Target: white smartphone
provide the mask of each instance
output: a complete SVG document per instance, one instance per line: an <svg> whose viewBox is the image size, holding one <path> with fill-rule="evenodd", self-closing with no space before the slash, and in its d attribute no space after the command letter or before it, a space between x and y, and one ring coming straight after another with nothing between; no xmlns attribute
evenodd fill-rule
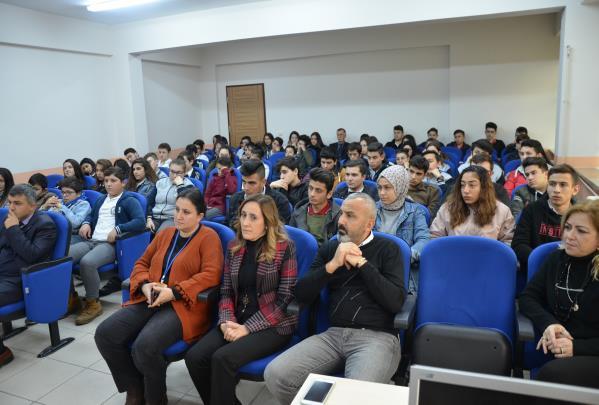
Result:
<svg viewBox="0 0 599 405"><path fill-rule="evenodd" d="M334 383L326 381L313 381L309 389L304 397L300 402L303 405L319 405L324 404L333 387Z"/></svg>

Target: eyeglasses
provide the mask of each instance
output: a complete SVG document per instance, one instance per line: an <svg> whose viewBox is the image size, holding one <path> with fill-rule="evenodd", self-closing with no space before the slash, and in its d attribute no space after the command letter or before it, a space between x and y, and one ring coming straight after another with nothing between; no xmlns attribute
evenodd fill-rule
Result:
<svg viewBox="0 0 599 405"><path fill-rule="evenodd" d="M185 172L180 172L171 170L170 173L171 174L175 175L175 176L179 175L183 175L184 173Z"/></svg>
<svg viewBox="0 0 599 405"><path fill-rule="evenodd" d="M72 195L76 194L76 192L72 190L61 190L62 194L65 195Z"/></svg>

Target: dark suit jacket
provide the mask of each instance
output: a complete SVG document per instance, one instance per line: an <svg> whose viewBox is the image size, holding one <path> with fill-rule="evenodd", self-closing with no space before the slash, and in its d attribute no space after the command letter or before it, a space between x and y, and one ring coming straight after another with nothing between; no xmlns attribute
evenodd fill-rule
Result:
<svg viewBox="0 0 599 405"><path fill-rule="evenodd" d="M348 158L347 150L348 148L349 143L348 142L344 142L344 143L340 145L338 144L340 143L337 142L330 144L328 148L337 154L337 158L338 162L342 160L347 160Z"/></svg>
<svg viewBox="0 0 599 405"><path fill-rule="evenodd" d="M16 282L20 287L20 272L22 268L41 262L49 260L52 255L56 240L56 228L54 222L47 214L37 211L31 218L27 224L23 226L13 226L6 229L3 222L0 227L0 285L5 282L12 283Z"/></svg>

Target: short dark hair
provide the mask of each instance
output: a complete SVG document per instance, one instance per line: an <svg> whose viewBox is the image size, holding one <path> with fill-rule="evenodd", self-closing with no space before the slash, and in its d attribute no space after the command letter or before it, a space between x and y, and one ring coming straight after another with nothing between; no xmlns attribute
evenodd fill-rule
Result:
<svg viewBox="0 0 599 405"><path fill-rule="evenodd" d="M116 167L120 168L126 178L129 172L130 168L129 163L124 159L116 159L113 166L110 167ZM106 172L104 171L108 168L105 168L103 172Z"/></svg>
<svg viewBox="0 0 599 405"><path fill-rule="evenodd" d="M534 149L536 154L540 154L539 153L545 156L545 152L541 142L538 141L533 139L525 139L520 143L520 147L529 147Z"/></svg>
<svg viewBox="0 0 599 405"><path fill-rule="evenodd" d="M457 129L453 132L454 138L456 134L460 133L465 136L465 132L461 129Z"/></svg>
<svg viewBox="0 0 599 405"><path fill-rule="evenodd" d="M525 169L529 166L538 166L542 171L546 172L548 171L548 167L547 163L545 159L541 157L529 157L524 159L522 163L523 169Z"/></svg>
<svg viewBox="0 0 599 405"><path fill-rule="evenodd" d="M493 151L493 147L491 143L485 139L480 139L472 143L472 151L474 151L474 148L477 147L481 149L491 155L492 155Z"/></svg>
<svg viewBox="0 0 599 405"><path fill-rule="evenodd" d="M304 134L303 134L299 136L298 143L301 139L301 141L304 141L305 145L306 143L306 146L310 145L311 141L310 137L308 135Z"/></svg>
<svg viewBox="0 0 599 405"><path fill-rule="evenodd" d="M108 168L103 171L104 176L107 177L113 175L118 178L121 182L125 180L126 176L125 171L123 171L120 167L116 166L113 166Z"/></svg>
<svg viewBox="0 0 599 405"><path fill-rule="evenodd" d="M325 184L327 192L332 191L334 184L334 175L329 171L327 171L321 168L313 168L309 173L310 180L318 182Z"/></svg>
<svg viewBox="0 0 599 405"><path fill-rule="evenodd" d="M178 193L176 200L184 198L190 201L194 206L196 210L197 214L202 214L206 212L206 205L202 194L199 189L193 187L185 188Z"/></svg>
<svg viewBox="0 0 599 405"><path fill-rule="evenodd" d="M216 164L217 164L231 168L233 165L233 164L230 157L225 156L221 156L216 160Z"/></svg>
<svg viewBox="0 0 599 405"><path fill-rule="evenodd" d="M422 154L422 156L430 155L428 154L434 155L436 161L438 162L442 162L442 158L441 155L433 151L424 151Z"/></svg>
<svg viewBox="0 0 599 405"><path fill-rule="evenodd" d="M274 140L278 142L280 146L284 146L284 140L280 137L275 137Z"/></svg>
<svg viewBox="0 0 599 405"><path fill-rule="evenodd" d="M368 141L367 139L368 144L379 142L377 137L375 136L369 136Z"/></svg>
<svg viewBox="0 0 599 405"><path fill-rule="evenodd" d="M38 185L43 189L47 189L48 185L48 184L46 176L41 173L35 173L29 178L28 182L31 186Z"/></svg>
<svg viewBox="0 0 599 405"><path fill-rule="evenodd" d="M134 148L130 147L125 149L123 155L125 155L125 156L130 153L137 153L137 152Z"/></svg>
<svg viewBox="0 0 599 405"><path fill-rule="evenodd" d="M171 151L171 148L169 144L167 143L160 143L157 149L163 149L167 150L170 154Z"/></svg>
<svg viewBox="0 0 599 405"><path fill-rule="evenodd" d="M485 129L491 128L495 130L497 130L497 124L493 122L487 122L485 125Z"/></svg>
<svg viewBox="0 0 599 405"><path fill-rule="evenodd" d="M570 174L570 177L571 175L573 181L573 185L579 184L580 178L576 171L571 165L567 164L560 164L551 168L549 171L548 177L550 177L554 174Z"/></svg>
<svg viewBox="0 0 599 405"><path fill-rule="evenodd" d="M199 150L200 151L204 150L205 144L205 143L202 139L198 139L193 142L193 143Z"/></svg>
<svg viewBox="0 0 599 405"><path fill-rule="evenodd" d="M350 142L347 149L349 153L351 151L357 151L359 154L361 151L361 146L359 142L351 142L351 144Z"/></svg>
<svg viewBox="0 0 599 405"><path fill-rule="evenodd" d="M195 158L193 152L190 150L185 150L180 153L179 152L178 158L181 158L186 157L188 161L193 162L194 162Z"/></svg>
<svg viewBox="0 0 599 405"><path fill-rule="evenodd" d="M518 126L515 132L518 133L524 134L528 134L528 129L526 127L522 126Z"/></svg>
<svg viewBox="0 0 599 405"><path fill-rule="evenodd" d="M331 159L336 162L337 160L337 155L329 148L323 148L320 153L320 160L322 161L323 157L325 159Z"/></svg>
<svg viewBox="0 0 599 405"><path fill-rule="evenodd" d="M526 133L517 133L517 135L515 137L515 142L517 143L521 143L526 140L529 140L530 138L528 134Z"/></svg>
<svg viewBox="0 0 599 405"><path fill-rule="evenodd" d="M428 160L423 157L424 156L417 155L413 157L410 160L409 164L415 168L421 170L423 170L425 173L428 172L430 166Z"/></svg>
<svg viewBox="0 0 599 405"><path fill-rule="evenodd" d="M368 152L377 152L382 155L384 155L384 149L383 145L379 142L373 142L368 144L367 149Z"/></svg>
<svg viewBox="0 0 599 405"><path fill-rule="evenodd" d="M176 159L171 160L170 165L169 163L169 168L174 165L181 166L184 170L185 168L185 162L181 157L177 157Z"/></svg>
<svg viewBox="0 0 599 405"><path fill-rule="evenodd" d="M362 158L358 160L349 160L345 162L344 166L345 168L352 167L359 167L361 175L366 175L366 167L365 163Z"/></svg>
<svg viewBox="0 0 599 405"><path fill-rule="evenodd" d="M290 148L293 150L294 156L297 152L297 148L293 145L287 145L285 148L285 150L289 148Z"/></svg>
<svg viewBox="0 0 599 405"><path fill-rule="evenodd" d="M251 143L252 142L252 138L250 136L246 135L247 136L243 136L241 139L241 141L247 140L248 141Z"/></svg>
<svg viewBox="0 0 599 405"><path fill-rule="evenodd" d="M157 154L154 152L149 152L143 156L144 160L147 160L148 158L152 158L156 160L158 160Z"/></svg>
<svg viewBox="0 0 599 405"><path fill-rule="evenodd" d="M345 129L341 127L342 128L338 128L336 132L342 131L346 133L346 130Z"/></svg>
<svg viewBox="0 0 599 405"><path fill-rule="evenodd" d="M68 177L63 179L58 183L58 187L61 189L65 188L69 188L73 190L77 193L81 193L82 192L84 188L84 184L78 179L74 177Z"/></svg>
<svg viewBox="0 0 599 405"><path fill-rule="evenodd" d="M360 136L360 141L364 140L368 141L370 137L370 135L365 133Z"/></svg>
<svg viewBox="0 0 599 405"><path fill-rule="evenodd" d="M112 167L113 165L111 161L107 159L98 159L96 162L96 166L99 165L101 165L103 170L107 168Z"/></svg>
<svg viewBox="0 0 599 405"><path fill-rule="evenodd" d="M80 162L80 166L81 166L86 163L91 165L93 170L95 170L95 165L96 165L94 161L90 158L84 157Z"/></svg>
<svg viewBox="0 0 599 405"><path fill-rule="evenodd" d="M393 128L394 131L402 131L403 133L404 129L403 126L398 124L399 125L395 125Z"/></svg>
<svg viewBox="0 0 599 405"><path fill-rule="evenodd" d="M193 152L194 154L198 152L197 146L194 144L187 144L185 150L188 151Z"/></svg>
<svg viewBox="0 0 599 405"><path fill-rule="evenodd" d="M260 158L258 159L263 159L264 157L264 151L260 146L254 145L256 146L252 147L251 153L256 155Z"/></svg>
<svg viewBox="0 0 599 405"><path fill-rule="evenodd" d="M35 205L37 200L37 196L35 191L30 184L15 184L8 192L8 196L14 197L24 195L30 205Z"/></svg>
<svg viewBox="0 0 599 405"><path fill-rule="evenodd" d="M427 135L430 132L436 132L434 133L438 134L438 129L434 127L429 128L427 131Z"/></svg>
<svg viewBox="0 0 599 405"><path fill-rule="evenodd" d="M493 170L494 164L491 156L487 153L479 153L481 154L474 155L471 160L471 164L479 165L485 162L491 163L490 164L490 169Z"/></svg>
<svg viewBox="0 0 599 405"><path fill-rule="evenodd" d="M299 170L299 166L298 162L295 158L291 157L284 157L278 161L275 167L276 172L280 172L281 168L284 166L293 171L294 170Z"/></svg>
<svg viewBox="0 0 599 405"><path fill-rule="evenodd" d="M256 174L261 178L265 178L265 170L264 165L261 160L255 159L250 159L243 163L239 169L242 176L250 176Z"/></svg>

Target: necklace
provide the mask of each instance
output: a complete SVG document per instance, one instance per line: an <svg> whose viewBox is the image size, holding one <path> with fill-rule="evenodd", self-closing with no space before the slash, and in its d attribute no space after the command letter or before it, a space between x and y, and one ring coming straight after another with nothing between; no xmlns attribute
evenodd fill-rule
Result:
<svg viewBox="0 0 599 405"><path fill-rule="evenodd" d="M572 300L570 296L569 281L570 270L571 264L568 264L566 280L566 294L571 304L573 304L572 308L576 313L579 309L579 307L577 302L578 298L578 294L576 297L576 300Z"/></svg>

